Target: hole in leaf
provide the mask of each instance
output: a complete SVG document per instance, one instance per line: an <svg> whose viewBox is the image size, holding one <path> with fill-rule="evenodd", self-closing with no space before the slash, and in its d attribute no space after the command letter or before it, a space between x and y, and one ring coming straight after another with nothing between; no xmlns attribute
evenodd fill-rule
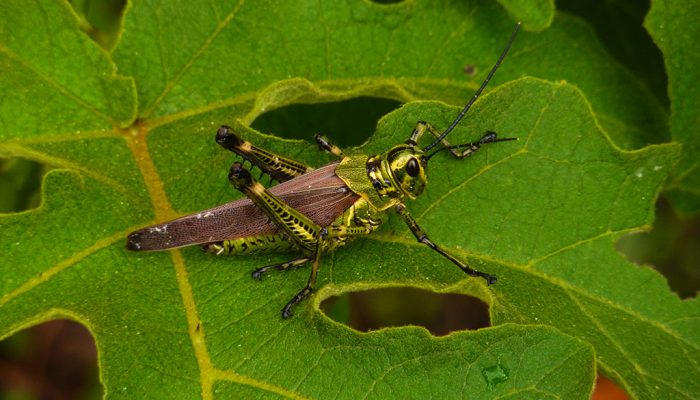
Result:
<svg viewBox="0 0 700 400"><path fill-rule="evenodd" d="M0 342L0 393L18 399L75 399L102 398L102 389L98 378L97 355L94 341L89 331L81 324L68 320L54 320L23 330Z"/></svg>
<svg viewBox="0 0 700 400"><path fill-rule="evenodd" d="M71 0L70 3L79 19L79 26L86 34L102 47L106 49L111 49L117 42L120 25L120 21L126 4L126 0Z"/></svg>
<svg viewBox="0 0 700 400"><path fill-rule="evenodd" d="M17 212L37 207L39 205L41 196L41 182L42 176L45 172L45 167L41 164L32 161L19 158L12 159L0 159L0 194L0 213L4 213Z"/></svg>
<svg viewBox="0 0 700 400"><path fill-rule="evenodd" d="M282 137L312 141L315 134L322 134L327 136L339 147L357 146L363 143L372 135L380 118L399 107L401 103L397 101L388 99L364 96L336 102L309 104L293 104L260 114L250 126L256 130Z"/></svg>
<svg viewBox="0 0 700 400"><path fill-rule="evenodd" d="M596 381L594 390L590 400L626 400L630 398L627 395L618 385L608 378L601 374L598 374Z"/></svg>
<svg viewBox="0 0 700 400"><path fill-rule="evenodd" d="M366 332L383 328L413 325L425 327L434 335L441 336L457 330L474 330L490 326L488 305L476 297L458 294L443 294L411 287L389 288L347 293L324 300L320 308L331 318L359 331Z"/></svg>
<svg viewBox="0 0 700 400"><path fill-rule="evenodd" d="M651 231L632 234L621 238L617 243L617 249L624 254L634 263L651 265L667 278L669 287L682 298L695 297L700 289L700 247L696 244L700 243L700 216L684 218L677 215L666 198L660 197L656 205L656 217Z"/></svg>
<svg viewBox="0 0 700 400"><path fill-rule="evenodd" d="M576 0L557 0L557 8L576 15L586 20L591 24L604 46L608 49L608 53L622 63L641 79L667 108L669 101L667 90L667 77L662 54L643 24L644 20L650 8L650 0L615 2L599 0L583 2Z"/></svg>

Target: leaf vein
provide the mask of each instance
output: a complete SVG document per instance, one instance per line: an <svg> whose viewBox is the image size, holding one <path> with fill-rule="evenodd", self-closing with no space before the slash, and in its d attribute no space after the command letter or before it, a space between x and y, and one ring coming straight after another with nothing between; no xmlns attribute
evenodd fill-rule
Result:
<svg viewBox="0 0 700 400"><path fill-rule="evenodd" d="M149 116L158 106L185 74L193 65L224 29L229 26L231 22L237 14L239 10L244 4L244 0L240 0L234 9L234 10L225 17L223 21L220 22L210 36L206 38L201 47L195 51L193 55L187 61L177 73L174 78L170 79L166 84L162 92L156 99L144 112L144 116ZM160 54L165 54L162 49ZM159 44L164 41L159 40Z"/></svg>
<svg viewBox="0 0 700 400"><path fill-rule="evenodd" d="M119 125L119 123L90 104L69 90L58 82L34 68L5 46L0 44L0 53L6 54L9 58L14 60L19 64L30 71L40 79L56 89L56 90L72 100L75 103L102 119L103 119L112 125Z"/></svg>

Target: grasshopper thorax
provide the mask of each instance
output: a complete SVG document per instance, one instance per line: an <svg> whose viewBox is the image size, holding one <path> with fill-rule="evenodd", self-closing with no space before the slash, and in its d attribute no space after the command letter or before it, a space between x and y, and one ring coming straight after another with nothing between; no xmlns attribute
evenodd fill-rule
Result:
<svg viewBox="0 0 700 400"><path fill-rule="evenodd" d="M381 197L398 197L407 196L413 200L424 191L427 180L426 173L427 159L421 149L407 144L403 144L394 147L384 154L372 156L368 159L367 166L368 177Z"/></svg>

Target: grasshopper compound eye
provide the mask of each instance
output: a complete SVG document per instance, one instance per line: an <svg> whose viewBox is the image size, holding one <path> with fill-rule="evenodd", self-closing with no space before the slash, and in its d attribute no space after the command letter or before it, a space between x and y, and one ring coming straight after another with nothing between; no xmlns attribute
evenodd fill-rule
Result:
<svg viewBox="0 0 700 400"><path fill-rule="evenodd" d="M408 175L412 177L416 177L420 172L420 168L419 163L416 158L411 158L408 162L406 166L406 171Z"/></svg>

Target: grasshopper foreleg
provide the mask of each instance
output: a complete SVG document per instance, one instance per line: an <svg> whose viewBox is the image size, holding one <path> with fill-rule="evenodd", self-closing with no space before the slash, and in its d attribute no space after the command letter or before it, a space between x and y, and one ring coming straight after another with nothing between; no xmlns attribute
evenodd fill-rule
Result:
<svg viewBox="0 0 700 400"><path fill-rule="evenodd" d="M457 145L452 145L444 138L439 142L457 158L464 158L470 156L481 148L482 145L495 142L509 140L516 140L513 138L497 139L497 134L492 131L487 131L478 141L474 142L465 143ZM424 133L428 132L437 138L441 137L441 133L435 129L432 125L424 121L418 121L413 131L406 143L415 146Z"/></svg>
<svg viewBox="0 0 700 400"><path fill-rule="evenodd" d="M489 285L494 284L497 280L496 276L483 272L474 269L457 259L432 242L409 213L406 208L401 202L395 206L396 211L404 220L407 225L418 241L428 246L455 264L466 273L472 276L478 276L484 278Z"/></svg>

